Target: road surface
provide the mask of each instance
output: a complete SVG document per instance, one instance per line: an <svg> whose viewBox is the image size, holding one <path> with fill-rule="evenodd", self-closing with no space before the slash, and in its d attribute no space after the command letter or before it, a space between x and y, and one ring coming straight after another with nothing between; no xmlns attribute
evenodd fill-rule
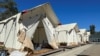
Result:
<svg viewBox="0 0 100 56"><path fill-rule="evenodd" d="M100 56L100 43L92 43L94 44L90 44L82 46L75 48L74 48L70 50L66 49L66 51L59 52L54 54L48 55L49 56Z"/></svg>
<svg viewBox="0 0 100 56"><path fill-rule="evenodd" d="M98 44L93 44L93 46L92 46L81 53L79 54L82 56L82 55L93 56L100 56L100 43L96 43Z"/></svg>

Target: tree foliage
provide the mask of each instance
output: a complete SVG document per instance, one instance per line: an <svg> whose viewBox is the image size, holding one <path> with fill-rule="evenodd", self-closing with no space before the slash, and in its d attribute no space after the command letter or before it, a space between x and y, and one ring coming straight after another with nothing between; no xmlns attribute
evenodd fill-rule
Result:
<svg viewBox="0 0 100 56"><path fill-rule="evenodd" d="M17 10L16 3L12 0L0 0L0 20L3 20L17 13L18 13L18 8Z"/></svg>
<svg viewBox="0 0 100 56"><path fill-rule="evenodd" d="M93 34L95 33L95 25L90 25L90 33Z"/></svg>

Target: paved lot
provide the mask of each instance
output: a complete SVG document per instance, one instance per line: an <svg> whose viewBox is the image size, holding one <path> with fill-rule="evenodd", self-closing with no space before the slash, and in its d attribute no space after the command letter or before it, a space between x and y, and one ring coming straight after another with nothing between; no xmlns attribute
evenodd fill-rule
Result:
<svg viewBox="0 0 100 56"><path fill-rule="evenodd" d="M66 51L59 52L48 56L100 56L100 43L92 43L94 44L90 44L79 47L75 48L71 50L66 49Z"/></svg>
<svg viewBox="0 0 100 56"><path fill-rule="evenodd" d="M48 56L76 56L81 53L85 51L83 50L85 50L91 47L93 44L87 44L89 45L85 45L80 47L74 48L70 50L66 49L66 51L64 51L50 55Z"/></svg>
<svg viewBox="0 0 100 56"><path fill-rule="evenodd" d="M94 56L100 56L100 43L96 43L98 44L93 44L93 46L92 46L81 53L79 54L81 55Z"/></svg>

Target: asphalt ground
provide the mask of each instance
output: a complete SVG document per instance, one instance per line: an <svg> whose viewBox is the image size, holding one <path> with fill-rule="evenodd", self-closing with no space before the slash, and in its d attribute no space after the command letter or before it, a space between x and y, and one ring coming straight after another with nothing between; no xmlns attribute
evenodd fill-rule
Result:
<svg viewBox="0 0 100 56"><path fill-rule="evenodd" d="M86 50L92 47L94 44L89 44L82 46L71 49L67 49L64 51L63 51L49 55L47 56L77 56Z"/></svg>
<svg viewBox="0 0 100 56"><path fill-rule="evenodd" d="M82 55L87 56L100 56L100 43L94 43L92 44L94 45L80 53L79 56L81 55L82 56Z"/></svg>

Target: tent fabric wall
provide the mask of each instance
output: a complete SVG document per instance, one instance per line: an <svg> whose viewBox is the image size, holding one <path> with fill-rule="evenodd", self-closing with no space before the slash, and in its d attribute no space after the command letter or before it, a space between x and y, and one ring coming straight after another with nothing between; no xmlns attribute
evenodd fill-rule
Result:
<svg viewBox="0 0 100 56"><path fill-rule="evenodd" d="M19 32L18 37L18 41L22 44L20 50L23 50L25 48L23 47L31 48L29 49L34 50L32 40L31 42L31 38L29 38L26 34L26 30L25 32L24 28L19 29L19 30L18 34ZM24 26L24 25L23 24L23 26Z"/></svg>
<svg viewBox="0 0 100 56"><path fill-rule="evenodd" d="M0 24L0 41L3 42L4 42L5 32L6 34L5 30L6 26L3 25L5 24Z"/></svg>
<svg viewBox="0 0 100 56"><path fill-rule="evenodd" d="M74 29L73 29L69 35L69 38L67 40L67 46L77 46L78 44L78 38L76 33Z"/></svg>
<svg viewBox="0 0 100 56"><path fill-rule="evenodd" d="M67 34L69 34L65 31L61 31L57 33L58 37L58 43L67 43L67 36L68 38Z"/></svg>
<svg viewBox="0 0 100 56"><path fill-rule="evenodd" d="M78 41L79 44L82 44L82 35L77 33Z"/></svg>
<svg viewBox="0 0 100 56"><path fill-rule="evenodd" d="M68 28L64 29L65 28L60 25L59 26L55 28L56 34L56 40L58 45L60 45L60 43L66 43L67 45L67 38L69 37L69 33L66 29Z"/></svg>
<svg viewBox="0 0 100 56"><path fill-rule="evenodd" d="M40 21L39 18L40 20L42 15L40 13L39 15L34 17L33 15L31 19L26 17L27 18L21 18L24 20L22 21L23 25L28 29L25 30L27 30L26 34L28 37L32 37L34 32L35 32L36 29Z"/></svg>
<svg viewBox="0 0 100 56"><path fill-rule="evenodd" d="M58 49L58 47L56 41L55 34L55 30L53 26L50 22L46 16L45 20L44 18L43 21L42 21L44 25L47 37L49 43L54 49Z"/></svg>
<svg viewBox="0 0 100 56"><path fill-rule="evenodd" d="M3 21L0 21L0 27L4 29L0 29L1 31L0 36L1 34L0 39L1 37L0 42L2 42L3 41L6 47L10 48L11 46L11 48L15 47L16 49L19 48L19 45L15 45L19 42L17 42L17 38L18 28L17 29L18 26L17 21L18 23L17 19L18 20L20 16L20 13L7 19ZM2 27L2 25L3 25L3 26Z"/></svg>
<svg viewBox="0 0 100 56"><path fill-rule="evenodd" d="M80 32L77 34L81 35L81 39L82 39L81 43L84 44L86 43L87 38L87 34L86 29L80 29Z"/></svg>
<svg viewBox="0 0 100 56"><path fill-rule="evenodd" d="M90 33L91 32L87 32L87 37L86 41L89 41Z"/></svg>
<svg viewBox="0 0 100 56"><path fill-rule="evenodd" d="M33 42L36 43L41 43L42 45L43 41L45 43L46 42L47 44L47 40L45 31L43 25L42 26L38 26L36 29L34 34L33 35ZM39 25L44 23L40 22Z"/></svg>
<svg viewBox="0 0 100 56"><path fill-rule="evenodd" d="M82 35L82 34L79 33L77 34L80 41L79 43L82 44L84 43L84 39Z"/></svg>

